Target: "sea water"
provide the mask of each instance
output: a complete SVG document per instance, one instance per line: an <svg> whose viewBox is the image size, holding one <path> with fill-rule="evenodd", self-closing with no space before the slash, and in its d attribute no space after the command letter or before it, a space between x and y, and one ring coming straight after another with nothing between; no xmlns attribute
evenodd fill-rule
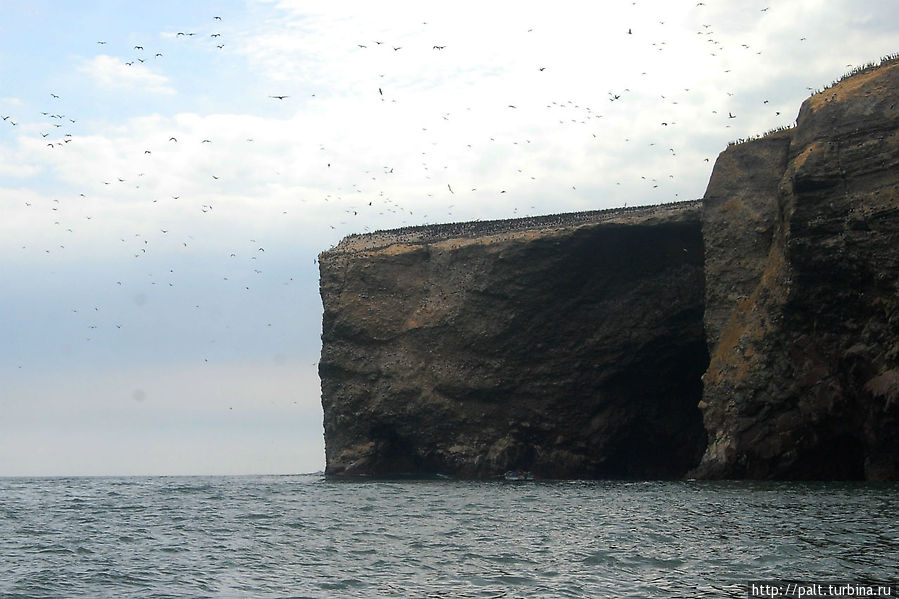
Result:
<svg viewBox="0 0 899 599"><path fill-rule="evenodd" d="M899 558L899 485L862 483L459 481L339 481L316 475L240 477L0 478L0 597L746 597L750 581L897 581Z"/></svg>

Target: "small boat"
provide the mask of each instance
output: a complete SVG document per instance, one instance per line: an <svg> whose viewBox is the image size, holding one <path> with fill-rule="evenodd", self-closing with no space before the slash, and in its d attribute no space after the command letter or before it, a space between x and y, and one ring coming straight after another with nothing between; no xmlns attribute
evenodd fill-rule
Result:
<svg viewBox="0 0 899 599"><path fill-rule="evenodd" d="M505 480L510 481L528 481L533 480L533 476L530 471L514 470L506 471L503 476Z"/></svg>

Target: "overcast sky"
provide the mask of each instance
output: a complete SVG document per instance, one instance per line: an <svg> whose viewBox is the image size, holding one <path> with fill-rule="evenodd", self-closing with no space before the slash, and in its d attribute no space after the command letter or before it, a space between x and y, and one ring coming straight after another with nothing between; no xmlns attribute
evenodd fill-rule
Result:
<svg viewBox="0 0 899 599"><path fill-rule="evenodd" d="M793 123L802 100L852 68L899 50L899 4L892 0L754 0L559 2L313 2L260 0L124 2L1 1L0 54L0 475L72 475L290 473L321 470L324 462L318 371L321 317L316 256L348 234L402 226L662 203L701 198L716 157L730 141Z"/></svg>

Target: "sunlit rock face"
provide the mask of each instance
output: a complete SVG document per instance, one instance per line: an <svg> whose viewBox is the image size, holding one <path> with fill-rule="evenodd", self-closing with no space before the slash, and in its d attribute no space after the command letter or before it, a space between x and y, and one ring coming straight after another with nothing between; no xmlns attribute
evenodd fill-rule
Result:
<svg viewBox="0 0 899 599"><path fill-rule="evenodd" d="M324 309L320 370L328 473L342 475L444 474L477 478L494 477L513 468L546 478L677 478L697 464L707 440L697 405L701 396L701 375L709 361L703 327L704 283L700 204L695 202L658 207L410 229L348 238L320 256L321 292Z"/></svg>
<svg viewBox="0 0 899 599"><path fill-rule="evenodd" d="M702 405L709 446L695 475L709 477L812 479L896 479L899 472L899 287L899 63L894 61L851 77L803 102L795 128L729 148L719 156L704 199L707 310L705 319L711 356Z"/></svg>

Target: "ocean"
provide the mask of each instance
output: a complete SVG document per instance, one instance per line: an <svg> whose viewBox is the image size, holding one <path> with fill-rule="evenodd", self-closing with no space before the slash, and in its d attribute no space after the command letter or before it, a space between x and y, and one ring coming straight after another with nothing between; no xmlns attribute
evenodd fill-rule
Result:
<svg viewBox="0 0 899 599"><path fill-rule="evenodd" d="M0 478L0 597L280 598L293 597L613 597L748 597L751 583L792 581L859 584L865 581L897 582L899 558L899 485L890 483L663 482L383 480L341 481L314 474L289 476L67 478Z"/></svg>

